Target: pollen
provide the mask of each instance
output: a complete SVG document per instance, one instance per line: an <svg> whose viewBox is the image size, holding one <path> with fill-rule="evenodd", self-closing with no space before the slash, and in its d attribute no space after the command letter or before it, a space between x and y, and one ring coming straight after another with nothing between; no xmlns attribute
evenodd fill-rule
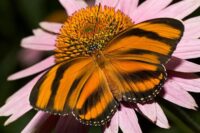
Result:
<svg viewBox="0 0 200 133"><path fill-rule="evenodd" d="M97 52L101 51L105 48L109 41L111 41L116 35L125 30L133 25L132 21L129 17L119 10L116 11L114 8L98 5L100 6L96 6L84 8L79 10L70 16L63 25L57 38L56 45L55 54L56 62L60 62L73 58L81 56L90 56L97 53Z"/></svg>

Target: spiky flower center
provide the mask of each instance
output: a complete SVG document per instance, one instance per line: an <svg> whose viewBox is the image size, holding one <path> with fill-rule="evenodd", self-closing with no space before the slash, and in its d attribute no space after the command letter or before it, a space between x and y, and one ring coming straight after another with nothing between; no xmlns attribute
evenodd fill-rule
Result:
<svg viewBox="0 0 200 133"><path fill-rule="evenodd" d="M60 62L72 58L79 56L90 56L99 52L103 50L104 48L113 38L115 36L124 30L128 28L133 25L133 23L130 18L123 13L119 10L117 11L116 12L114 8L112 8L105 6L103 8L100 4L99 6L88 7L84 9L81 9L73 14L71 17L69 17L62 27L58 36L57 39L55 52L56 62Z"/></svg>

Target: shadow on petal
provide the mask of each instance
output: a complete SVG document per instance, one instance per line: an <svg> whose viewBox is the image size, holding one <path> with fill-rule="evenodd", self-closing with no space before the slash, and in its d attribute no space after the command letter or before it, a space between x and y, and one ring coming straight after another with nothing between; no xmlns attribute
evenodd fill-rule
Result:
<svg viewBox="0 0 200 133"><path fill-rule="evenodd" d="M63 117L61 116L56 126L55 131L57 133L87 133L89 129L89 126L84 125L82 124L71 115L70 115Z"/></svg>
<svg viewBox="0 0 200 133"><path fill-rule="evenodd" d="M200 72L200 65L184 60L176 57L172 57L170 61L165 65L166 69L169 70L180 72L190 73L193 72L193 73L196 72Z"/></svg>
<svg viewBox="0 0 200 133"><path fill-rule="evenodd" d="M37 133L35 132L40 133L49 133L53 131L58 120L59 116L52 115L44 112L38 112L25 128L23 129L22 133Z"/></svg>

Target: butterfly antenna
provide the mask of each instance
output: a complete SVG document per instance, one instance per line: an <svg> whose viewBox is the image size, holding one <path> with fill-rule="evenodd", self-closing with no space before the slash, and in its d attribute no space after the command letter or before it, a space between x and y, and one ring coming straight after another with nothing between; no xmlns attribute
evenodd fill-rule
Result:
<svg viewBox="0 0 200 133"><path fill-rule="evenodd" d="M101 6L100 2L98 8L98 9L96 17L96 21L94 27L94 32L96 29L96 27L98 22L98 18ZM95 35L95 32L93 34L93 39Z"/></svg>

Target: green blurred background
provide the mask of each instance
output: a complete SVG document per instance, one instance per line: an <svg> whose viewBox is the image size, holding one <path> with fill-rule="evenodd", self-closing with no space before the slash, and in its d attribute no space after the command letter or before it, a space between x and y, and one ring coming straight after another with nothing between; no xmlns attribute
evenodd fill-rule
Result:
<svg viewBox="0 0 200 133"><path fill-rule="evenodd" d="M38 23L45 20L52 21L62 22L66 17L64 10L57 0L4 0L0 0L0 107L4 104L6 99L15 92L27 82L33 77L31 77L11 82L7 82L6 79L9 75L15 72L27 67L27 64L26 64L19 60L19 54L22 48L20 48L20 41L22 38L32 34L32 29L38 28ZM160 102L163 106L164 110L168 117L171 128L166 130L161 128L157 127L146 119L138 114L140 124L142 129L144 133L196 133L200 133L200 111L195 111L184 109L165 101L161 100ZM7 117L0 117L0 133L19 133L26 125L29 122L36 112L37 111L30 111L22 117L13 123L5 127L3 125ZM192 94L195 98L199 106L200 104L200 100L199 98L200 94ZM97 132L101 130L97 128L92 128L89 132ZM199 8L192 16L200 15L200 11ZM194 62L199 63L199 59L195 59ZM38 60L35 60L28 65L33 64ZM47 55L42 54L41 58L43 58Z"/></svg>

